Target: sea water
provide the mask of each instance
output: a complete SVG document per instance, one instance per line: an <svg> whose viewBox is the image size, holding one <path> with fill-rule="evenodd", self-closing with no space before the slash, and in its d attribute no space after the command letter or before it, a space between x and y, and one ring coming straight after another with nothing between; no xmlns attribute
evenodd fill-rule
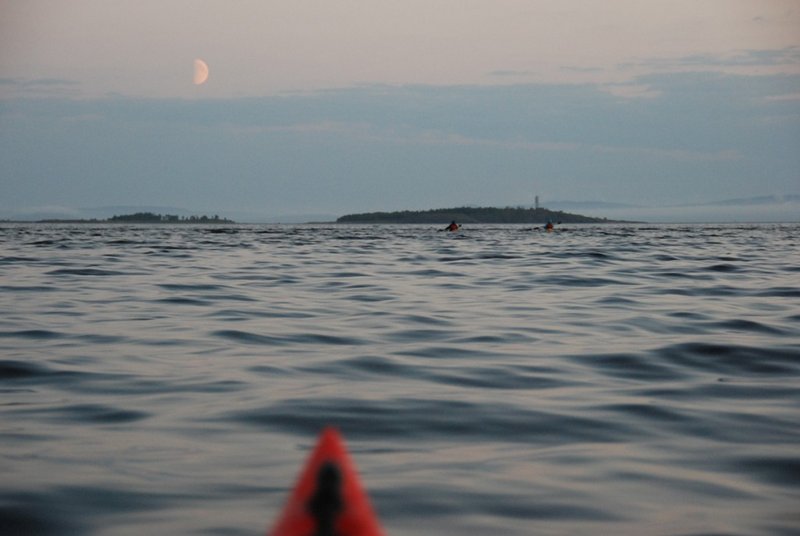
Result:
<svg viewBox="0 0 800 536"><path fill-rule="evenodd" d="M1 534L178 534L263 535L276 517L319 431L327 424L340 427L388 535L743 535L800 533L800 225L628 225L562 226L551 234L529 226L466 225L459 233L442 233L437 226L250 225L246 226L3 224L0 229L0 530Z"/></svg>

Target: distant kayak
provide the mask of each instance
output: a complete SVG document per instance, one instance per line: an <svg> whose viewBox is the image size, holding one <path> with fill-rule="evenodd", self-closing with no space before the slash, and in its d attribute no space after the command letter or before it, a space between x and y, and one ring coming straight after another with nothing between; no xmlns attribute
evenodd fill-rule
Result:
<svg viewBox="0 0 800 536"><path fill-rule="evenodd" d="M368 497L361 484L354 464L348 454L342 437L335 428L328 427L322 431L315 448L309 457L288 500L278 520L270 531L268 536L383 536L383 532Z"/></svg>

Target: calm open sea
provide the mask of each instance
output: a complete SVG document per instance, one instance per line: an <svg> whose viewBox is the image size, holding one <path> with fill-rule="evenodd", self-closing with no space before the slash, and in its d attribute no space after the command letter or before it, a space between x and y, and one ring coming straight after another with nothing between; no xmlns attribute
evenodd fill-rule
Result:
<svg viewBox="0 0 800 536"><path fill-rule="evenodd" d="M271 525L320 429L328 423L340 427L389 536L454 535L800 535L800 225L676 225L564 226L553 234L521 226L470 226L455 235L430 226L152 226L3 224L0 235L0 534L157 534L260 535Z"/></svg>

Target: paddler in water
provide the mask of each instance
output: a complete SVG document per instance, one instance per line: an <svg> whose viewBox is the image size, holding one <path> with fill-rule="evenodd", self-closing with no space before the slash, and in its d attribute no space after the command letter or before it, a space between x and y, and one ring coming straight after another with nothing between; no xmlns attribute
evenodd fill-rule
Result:
<svg viewBox="0 0 800 536"><path fill-rule="evenodd" d="M544 227L545 231L547 232L551 232L554 230L554 226L552 222L550 221L548 221Z"/></svg>
<svg viewBox="0 0 800 536"><path fill-rule="evenodd" d="M462 226L458 224L453 220L444 230L447 231L452 231L450 232L457 231Z"/></svg>

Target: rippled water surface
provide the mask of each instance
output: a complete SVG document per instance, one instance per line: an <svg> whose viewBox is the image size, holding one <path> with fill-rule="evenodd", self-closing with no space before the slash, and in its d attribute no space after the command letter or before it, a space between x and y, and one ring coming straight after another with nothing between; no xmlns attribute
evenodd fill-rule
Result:
<svg viewBox="0 0 800 536"><path fill-rule="evenodd" d="M553 234L518 226L471 226L455 235L426 226L227 226L0 225L0 531L4 534L185 534L262 535L278 512L317 433L327 423L341 428L388 535L799 534L800 528L800 225L565 226Z"/></svg>

